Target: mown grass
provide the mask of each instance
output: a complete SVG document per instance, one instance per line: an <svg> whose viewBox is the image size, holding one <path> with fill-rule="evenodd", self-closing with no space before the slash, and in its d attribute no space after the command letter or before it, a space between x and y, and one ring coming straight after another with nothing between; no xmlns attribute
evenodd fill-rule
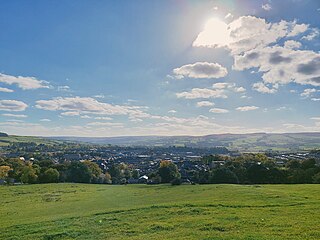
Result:
<svg viewBox="0 0 320 240"><path fill-rule="evenodd" d="M251 186L235 185L200 185L180 186L158 185L149 186L143 185L112 186L108 185L64 184L43 184L6 187L0 187L0 239L207 239L320 239L319 217L320 213L320 185L255 185Z"/></svg>

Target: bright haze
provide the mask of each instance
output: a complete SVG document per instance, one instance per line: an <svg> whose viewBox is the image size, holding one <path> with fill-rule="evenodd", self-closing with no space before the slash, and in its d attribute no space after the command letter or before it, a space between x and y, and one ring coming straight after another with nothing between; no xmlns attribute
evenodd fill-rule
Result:
<svg viewBox="0 0 320 240"><path fill-rule="evenodd" d="M53 136L112 136L147 135L200 135L220 133L276 132L307 132L320 131L320 0L300 1L296 0L266 1L182 1L88 1L0 1L0 130L9 134Z"/></svg>

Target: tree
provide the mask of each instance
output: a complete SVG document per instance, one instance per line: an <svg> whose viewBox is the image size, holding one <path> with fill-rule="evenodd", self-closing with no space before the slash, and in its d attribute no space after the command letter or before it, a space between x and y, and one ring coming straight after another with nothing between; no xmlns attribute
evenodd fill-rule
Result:
<svg viewBox="0 0 320 240"><path fill-rule="evenodd" d="M139 179L139 171L136 169L135 168L132 172L132 178L137 179Z"/></svg>
<svg viewBox="0 0 320 240"><path fill-rule="evenodd" d="M181 178L175 178L171 181L171 185L174 185L172 186L177 185L181 185L182 181L181 183Z"/></svg>
<svg viewBox="0 0 320 240"><path fill-rule="evenodd" d="M82 183L90 183L91 177L92 177L91 172L87 165L81 162L78 162L76 161L71 163L68 169L68 172L67 181L71 182Z"/></svg>
<svg viewBox="0 0 320 240"><path fill-rule="evenodd" d="M47 183L54 183L59 181L60 174L59 173L56 169L50 168L48 169L43 173L42 178L41 177L42 182Z"/></svg>
<svg viewBox="0 0 320 240"><path fill-rule="evenodd" d="M230 170L226 168L217 168L219 169L214 169L211 174L210 179L210 183L235 183L233 184L239 183L238 179L235 173Z"/></svg>
<svg viewBox="0 0 320 240"><path fill-rule="evenodd" d="M267 183L268 181L268 169L261 164L252 164L247 170L247 172L248 178L250 182L256 184Z"/></svg>
<svg viewBox="0 0 320 240"><path fill-rule="evenodd" d="M313 176L313 183L320 183L320 172L319 172Z"/></svg>
<svg viewBox="0 0 320 240"><path fill-rule="evenodd" d="M315 159L306 159L302 161L301 164L301 168L307 170L305 169L314 168L316 167L316 163Z"/></svg>
<svg viewBox="0 0 320 240"><path fill-rule="evenodd" d="M120 166L116 164L112 164L108 170L108 172L111 176L112 180L112 183L117 184L119 184L121 180L122 177L123 179L123 176L121 172Z"/></svg>
<svg viewBox="0 0 320 240"><path fill-rule="evenodd" d="M91 178L90 182L97 183L99 182L99 178L102 173L102 171L98 165L97 164L90 161L84 161L83 163L87 166L91 173Z"/></svg>
<svg viewBox="0 0 320 240"><path fill-rule="evenodd" d="M36 170L31 167L33 166L29 165L23 168L21 178L20 178L23 183L36 183L38 179L38 175L36 174Z"/></svg>
<svg viewBox="0 0 320 240"><path fill-rule="evenodd" d="M105 179L104 183L111 184L112 182L112 178L110 174L109 173L105 173L104 177Z"/></svg>
<svg viewBox="0 0 320 240"><path fill-rule="evenodd" d="M162 183L168 183L172 181L172 180L176 178L180 178L181 176L177 167L173 162L165 160L164 160L160 162L160 166L159 167L158 172L161 178Z"/></svg>
<svg viewBox="0 0 320 240"><path fill-rule="evenodd" d="M0 179L5 180L8 178L9 172L10 171L13 169L9 166L0 166Z"/></svg>

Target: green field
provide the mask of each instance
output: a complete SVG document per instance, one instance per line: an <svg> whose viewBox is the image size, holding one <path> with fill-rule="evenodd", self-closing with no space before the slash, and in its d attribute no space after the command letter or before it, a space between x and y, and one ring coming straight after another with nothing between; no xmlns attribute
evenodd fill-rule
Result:
<svg viewBox="0 0 320 240"><path fill-rule="evenodd" d="M38 144L45 144L50 145L56 143L61 143L62 141L48 139L39 137L27 136L21 136L11 135L7 137L0 137L0 147L3 146L7 146L13 143L30 143L30 142Z"/></svg>
<svg viewBox="0 0 320 240"><path fill-rule="evenodd" d="M38 185L4 186L0 187L0 239L147 239L283 239L320 239L320 185L184 185L180 186L158 185L96 185L74 184L43 184Z"/></svg>

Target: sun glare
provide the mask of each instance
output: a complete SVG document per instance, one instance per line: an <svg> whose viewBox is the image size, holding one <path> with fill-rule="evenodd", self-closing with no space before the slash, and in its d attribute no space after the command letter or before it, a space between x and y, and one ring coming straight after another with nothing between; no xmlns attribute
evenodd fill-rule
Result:
<svg viewBox="0 0 320 240"><path fill-rule="evenodd" d="M223 46L229 43L230 42L230 38L228 29L228 25L224 22L217 18L213 18L209 20L208 20L203 31L200 33L194 43L195 46Z"/></svg>

